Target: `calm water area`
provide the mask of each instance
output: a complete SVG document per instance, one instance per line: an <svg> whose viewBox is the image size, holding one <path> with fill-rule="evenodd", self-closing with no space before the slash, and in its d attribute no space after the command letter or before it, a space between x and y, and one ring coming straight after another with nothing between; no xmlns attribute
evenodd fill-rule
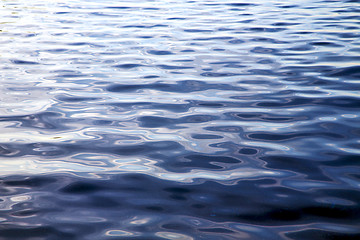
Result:
<svg viewBox="0 0 360 240"><path fill-rule="evenodd" d="M248 240L360 239L360 0L249 0L129 0L115 1L103 0L2 0L0 8L0 239L101 240L125 239L134 240Z"/></svg>

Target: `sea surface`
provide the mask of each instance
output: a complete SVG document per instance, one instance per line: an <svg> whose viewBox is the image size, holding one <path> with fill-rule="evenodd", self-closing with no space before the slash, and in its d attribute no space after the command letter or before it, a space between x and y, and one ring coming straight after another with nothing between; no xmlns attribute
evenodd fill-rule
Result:
<svg viewBox="0 0 360 240"><path fill-rule="evenodd" d="M63 240L111 240L115 239L144 240L265 240L360 239L360 2L356 0L254 0L250 1L220 0L61 0L2 0L0 7L0 239Z"/></svg>

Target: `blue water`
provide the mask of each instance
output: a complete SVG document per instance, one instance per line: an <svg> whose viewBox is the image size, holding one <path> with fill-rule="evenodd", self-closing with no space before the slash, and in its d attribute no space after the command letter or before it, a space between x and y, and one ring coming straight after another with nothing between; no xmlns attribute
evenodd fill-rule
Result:
<svg viewBox="0 0 360 240"><path fill-rule="evenodd" d="M292 1L278 0L231 1L223 0L135 0L115 1L101 0L27 1L10 0L1 2L0 17L0 239L131 239L156 240L309 239L360 239L360 30L360 2L356 0L296 0Z"/></svg>

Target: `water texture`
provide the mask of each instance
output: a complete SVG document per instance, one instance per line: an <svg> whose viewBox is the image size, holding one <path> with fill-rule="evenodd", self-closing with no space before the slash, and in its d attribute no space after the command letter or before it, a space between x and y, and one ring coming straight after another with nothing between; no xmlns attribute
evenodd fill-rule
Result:
<svg viewBox="0 0 360 240"><path fill-rule="evenodd" d="M134 0L116 1L101 0L30 1L2 0L0 11L0 239L140 239L203 240L252 239L360 239L360 120L360 2L356 0L296 0L292 1L276 0L231 1L225 0Z"/></svg>

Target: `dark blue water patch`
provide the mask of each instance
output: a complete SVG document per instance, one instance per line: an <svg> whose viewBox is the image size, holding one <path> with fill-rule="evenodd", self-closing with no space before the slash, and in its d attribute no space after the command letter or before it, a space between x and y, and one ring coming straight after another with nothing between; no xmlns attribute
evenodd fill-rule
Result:
<svg viewBox="0 0 360 240"><path fill-rule="evenodd" d="M169 128L182 128L178 126L172 126L174 125L192 123L202 123L212 121L219 119L220 118L216 116L206 115L193 115L191 116L184 117L178 118L166 118L162 117L146 116L139 117L137 120L140 122L140 126L150 128L166 127Z"/></svg>
<svg viewBox="0 0 360 240"><path fill-rule="evenodd" d="M45 228L44 226L30 227L24 228L13 226L6 224L6 228L1 230L0 231L1 235L7 239L20 239L24 237L25 236L27 236L27 238L41 238L45 237L48 239L75 239L75 235L67 233L64 231L58 231L56 228L47 226Z"/></svg>
<svg viewBox="0 0 360 240"><path fill-rule="evenodd" d="M54 53L62 53L70 51L69 49L63 48L55 48L57 49L52 49L44 50L45 52Z"/></svg>
<svg viewBox="0 0 360 240"><path fill-rule="evenodd" d="M239 151L240 154L247 155L254 155L258 153L258 150L257 149L244 147L245 148L241 148Z"/></svg>
<svg viewBox="0 0 360 240"><path fill-rule="evenodd" d="M194 62L194 60L190 59L180 59L176 60L171 61L173 62Z"/></svg>
<svg viewBox="0 0 360 240"><path fill-rule="evenodd" d="M300 6L298 5L281 5L277 7L280 8L285 8L283 9L292 8L296 8Z"/></svg>
<svg viewBox="0 0 360 240"><path fill-rule="evenodd" d="M304 67L294 66L289 66L280 68L278 72L273 72L272 76L273 75L284 72L292 72L297 74L298 75L306 75L303 73L318 73L318 75L327 77L331 77L333 73L334 74L337 74L339 71L340 73L344 70L350 70L350 76L352 73L351 69L355 69L356 71L356 66L347 67L343 68L338 68L332 67L325 65L318 65L316 66L308 66ZM317 78L313 76L307 76L305 77L308 78L308 79L318 81L316 80L322 81L326 81L329 85L330 81L321 78ZM347 77L346 73L342 76L342 75L339 76L345 77ZM349 83L344 82L341 84L346 85ZM271 75L272 70L267 74ZM304 76L300 76L303 78Z"/></svg>
<svg viewBox="0 0 360 240"><path fill-rule="evenodd" d="M317 41L309 43L314 46L318 46L333 47L337 48L339 47L343 47L343 45L332 42L326 41Z"/></svg>
<svg viewBox="0 0 360 240"><path fill-rule="evenodd" d="M180 51L184 53L195 52L195 50L190 49L185 49L187 50L185 50Z"/></svg>
<svg viewBox="0 0 360 240"><path fill-rule="evenodd" d="M150 39L154 37L152 36L144 35L142 36L136 36L139 38L146 39Z"/></svg>
<svg viewBox="0 0 360 240"><path fill-rule="evenodd" d="M308 116L301 115L297 116L295 114L291 116L286 115L274 114L268 114L252 112L253 113L243 113L231 112L224 115L231 119L235 119L243 121L254 121L259 122L257 121L264 122L275 122L273 123L282 122L291 122L293 123L299 121L304 121L309 120Z"/></svg>
<svg viewBox="0 0 360 240"><path fill-rule="evenodd" d="M96 192L96 191L107 190L107 188L102 187L97 184L93 184L84 182L80 183L74 183L67 186L62 189L61 191L65 193L78 194L86 194Z"/></svg>
<svg viewBox="0 0 360 240"><path fill-rule="evenodd" d="M295 46L290 48L285 49L287 50L294 51L309 51L314 49L315 48L310 45L306 44L306 45Z"/></svg>
<svg viewBox="0 0 360 240"><path fill-rule="evenodd" d="M221 139L224 137L220 135L206 134L193 134L191 137L195 139Z"/></svg>
<svg viewBox="0 0 360 240"><path fill-rule="evenodd" d="M360 78L360 67L358 66L352 66L350 67L340 68L334 69L326 73L328 74L325 75L332 77L347 77Z"/></svg>
<svg viewBox="0 0 360 240"><path fill-rule="evenodd" d="M188 155L190 156L185 156L181 158L178 158L170 162L170 161L165 162L159 165L173 172L189 172L196 169L205 169L218 170L223 169L227 166L236 164L240 164L242 161L233 157L226 156L222 156L216 155L218 156L196 155Z"/></svg>
<svg viewBox="0 0 360 240"><path fill-rule="evenodd" d="M79 97L71 96L61 95L63 96L59 96L55 97L60 101L65 102L86 102L91 101L98 100L101 98L87 97Z"/></svg>
<svg viewBox="0 0 360 240"><path fill-rule="evenodd" d="M212 162L229 163L239 163L242 161L240 160L232 157L226 156L222 156L216 155L216 156L198 155L189 155L191 156L186 156L185 159L188 159L194 162L199 162L201 166L201 162Z"/></svg>
<svg viewBox="0 0 360 240"><path fill-rule="evenodd" d="M61 79L72 78L80 78L88 76L84 74L58 74L60 75L56 75L55 78Z"/></svg>
<svg viewBox="0 0 360 240"><path fill-rule="evenodd" d="M36 65L40 64L40 63L32 61L23 60L15 59L16 60L11 60L12 63L19 65Z"/></svg>
<svg viewBox="0 0 360 240"><path fill-rule="evenodd" d="M126 109L131 109L135 110L142 109L147 109L151 108L156 109L161 109L166 110L172 112L181 113L189 111L189 109L195 105L190 103L186 104L167 104L148 102L137 102L133 103L113 103L109 105L112 107L112 111L117 112L123 112L125 108Z"/></svg>
<svg viewBox="0 0 360 240"><path fill-rule="evenodd" d="M95 125L104 126L108 125L112 125L117 121L105 120L95 120L91 122Z"/></svg>
<svg viewBox="0 0 360 240"><path fill-rule="evenodd" d="M248 3L229 3L225 5L240 7L255 6L258 4Z"/></svg>
<svg viewBox="0 0 360 240"><path fill-rule="evenodd" d="M154 55L169 55L174 54L170 51L160 50L149 50L148 53Z"/></svg>
<svg viewBox="0 0 360 240"><path fill-rule="evenodd" d="M236 29L232 28L223 27L219 28L218 27L217 31L233 31Z"/></svg>
<svg viewBox="0 0 360 240"><path fill-rule="evenodd" d="M281 169L303 174L307 177L305 178L319 181L332 182L332 179L325 175L321 169L321 163L317 162L312 159L308 159L292 157L288 156L267 156L259 158L265 162L267 167L273 169Z"/></svg>
<svg viewBox="0 0 360 240"><path fill-rule="evenodd" d="M290 238L294 240L311 239L311 238L316 239L324 239L345 240L352 240L358 238L358 233L340 233L336 231L325 230L317 229L311 229L309 230L290 231L286 233L285 232L285 236Z"/></svg>
<svg viewBox="0 0 360 240"><path fill-rule="evenodd" d="M56 12L53 14L61 15L65 14L69 14L72 12L67 12L61 11L63 12Z"/></svg>
<svg viewBox="0 0 360 240"><path fill-rule="evenodd" d="M141 9L146 10L157 11L162 9L160 8L152 8L146 7L148 8L143 8Z"/></svg>
<svg viewBox="0 0 360 240"><path fill-rule="evenodd" d="M314 32L310 31L295 31L297 32L292 32L289 34L298 35L305 35L314 34Z"/></svg>
<svg viewBox="0 0 360 240"><path fill-rule="evenodd" d="M245 43L245 41L241 39L236 39L228 41L228 43L233 44L241 44Z"/></svg>
<svg viewBox="0 0 360 240"><path fill-rule="evenodd" d="M337 135L342 135L342 138L347 139L355 138L359 137L359 134L355 131L354 133L354 129L353 126L337 122L326 121L322 121L322 122L311 124L308 125L309 128L313 128L315 127L324 131L339 134Z"/></svg>
<svg viewBox="0 0 360 240"><path fill-rule="evenodd" d="M13 218L15 212L20 212L30 208L35 213L33 217L22 219L28 226L16 225L10 222L3 223L6 228L0 229L0 234L10 239L18 239L23 236L40 237L50 239L58 239L62 237L69 239L76 239L83 238L95 233L120 227L125 231L141 231L144 235L149 234L149 240L157 232L166 230L190 236L196 239L213 239L215 233L220 233L218 239L228 239L227 234L233 233L240 234L239 229L223 223L229 221L240 224L248 223L253 224L262 224L266 226L289 225L328 221L332 222L341 220L345 224L358 220L359 205L341 205L330 203L318 203L313 200L320 196L335 197L354 202L359 196L357 191L346 189L338 190L330 189L323 191L298 191L278 185L274 179L244 180L231 185L224 185L211 181L195 184L187 184L162 180L141 174L124 174L113 176L98 180L92 179L83 179L68 175L49 175L40 177L16 176L2 178L2 185L3 195L24 194L36 196L36 192L43 192L42 197L28 200L26 204L19 204L11 210L2 210L4 216ZM158 220L142 225L129 225L123 223L136 216L155 216ZM80 222L75 220L86 216L100 218L104 221ZM61 218L65 213L68 217L59 222L56 228L51 227L53 220ZM345 234L340 231L332 234L342 236L359 234L359 231ZM48 206L53 206L58 211L49 211ZM76 209L81 210L75 214L68 213ZM247 232L256 239L257 233ZM41 227L35 225L34 222L41 223ZM197 218L196 224L190 219ZM90 214L82 214L90 210ZM277 195L288 196L282 198ZM18 182L14 187L13 182Z"/></svg>
<svg viewBox="0 0 360 240"><path fill-rule="evenodd" d="M338 167L340 167L341 166L356 167L360 165L357 160L360 156L355 154L347 154L335 152L328 152L327 151L326 156L328 156L328 161L325 161L321 163L325 165L327 166ZM359 177L360 176L356 177L359 178Z"/></svg>
<svg viewBox="0 0 360 240"><path fill-rule="evenodd" d="M312 217L316 217L320 219L346 219L350 218L354 219L356 218L355 214L359 212L359 209L355 207L350 207L346 208L336 207L326 206L328 207L318 206L311 206L305 207L299 209L293 208L283 208L275 209L270 211L265 214L261 214L260 219L272 219L276 222L295 221L299 221L306 216L310 219ZM257 220L257 216L254 220L254 216L243 216L246 220L252 221ZM267 220L262 220L265 222Z"/></svg>
<svg viewBox="0 0 360 240"><path fill-rule="evenodd" d="M207 127L203 129L210 131L221 132L226 133L224 132L233 133L242 133L243 131L244 130L240 127L236 126L219 126L215 127Z"/></svg>
<svg viewBox="0 0 360 240"><path fill-rule="evenodd" d="M276 44L288 44L289 42L276 39L272 38L262 37L255 37L257 38L252 38L251 41L258 42L262 42Z"/></svg>
<svg viewBox="0 0 360 240"><path fill-rule="evenodd" d="M111 7L107 7L105 8L112 9L122 9L120 10L125 9L130 9L134 7L120 6L109 6Z"/></svg>
<svg viewBox="0 0 360 240"><path fill-rule="evenodd" d="M243 106L245 105L238 103L228 102L210 101L191 101L192 104L194 104L194 106L198 106L210 108L216 108L229 107L233 107L241 105Z"/></svg>
<svg viewBox="0 0 360 240"><path fill-rule="evenodd" d="M111 85L105 89L110 92L130 92L137 91L143 89L152 89L161 91L172 92L177 92L181 93L190 92L203 91L211 89L229 90L238 91L243 91L246 89L239 87L235 87L225 84L217 84L207 83L203 81L185 80L187 81L179 81L172 84L157 82L159 83L145 84L133 85L117 84Z"/></svg>
<svg viewBox="0 0 360 240"><path fill-rule="evenodd" d="M306 132L302 133L282 134L261 133L256 133L250 134L247 136L251 139L266 141L273 141L271 142L278 141L283 141L294 140L297 138L304 138L308 137L321 138L325 137L327 138L340 139L344 139L343 135L333 133L319 132L304 133Z"/></svg>
<svg viewBox="0 0 360 240"><path fill-rule="evenodd" d="M217 3L205 3L202 5L209 6L218 6L222 4Z"/></svg>
<svg viewBox="0 0 360 240"><path fill-rule="evenodd" d="M360 10L358 8L354 7L349 7L346 9L336 10L332 12L337 13L350 13L354 14L355 13L360 12ZM355 17L356 18L355 16L351 16L351 17ZM341 18L341 17L342 16L338 17ZM348 17L350 16L345 16Z"/></svg>
<svg viewBox="0 0 360 240"><path fill-rule="evenodd" d="M320 61L327 62L338 62L340 61L345 63L346 62L355 62L360 61L360 56L343 56L339 57L339 56L334 55L332 56L324 56L319 59ZM355 77L360 78L360 73L351 74L350 72L350 76L351 76Z"/></svg>
<svg viewBox="0 0 360 240"><path fill-rule="evenodd" d="M322 99L318 98L319 99L315 99L300 97L295 97L293 98L285 98L281 100L275 100L275 99L267 101L263 101L256 104L257 106L262 107L275 107L298 106L305 106L305 105L309 106L314 105L325 106L329 106L343 108L359 108L360 106L360 100L354 97L330 97Z"/></svg>
<svg viewBox="0 0 360 240"><path fill-rule="evenodd" d="M297 82L301 82L301 85L310 86L323 86L330 85L334 86L334 83L328 80L316 77L306 76L300 76L296 77L290 76L291 77L287 77L283 78L284 81ZM319 92L318 92L319 94L321 93Z"/></svg>
<svg viewBox="0 0 360 240"><path fill-rule="evenodd" d="M130 69L145 66L141 64L125 63L127 64L122 64L112 66L116 68L126 69Z"/></svg>
<svg viewBox="0 0 360 240"><path fill-rule="evenodd" d="M334 106L344 108L355 108L355 109L360 107L360 99L353 97L334 97L332 98L327 98L320 101L320 104L323 104L327 106Z"/></svg>
<svg viewBox="0 0 360 240"><path fill-rule="evenodd" d="M271 71L273 70L263 69L258 69L255 68L248 70L248 73L250 73L245 75L253 74L260 75L271 76L276 75L274 76L279 76L279 73L277 72ZM263 83L263 81L253 80L247 80L242 82L247 83L253 83L251 84L261 83L259 84Z"/></svg>
<svg viewBox="0 0 360 240"><path fill-rule="evenodd" d="M49 177L40 176L28 177L23 177L11 176L13 177L9 177L4 181L3 182L4 185L12 187L26 187L33 188L42 187L52 183L56 182L56 179Z"/></svg>
<svg viewBox="0 0 360 240"><path fill-rule="evenodd" d="M241 74L226 72L203 72L205 73L201 73L200 75L206 77L213 77L217 78L224 77L231 77L236 76Z"/></svg>
<svg viewBox="0 0 360 240"><path fill-rule="evenodd" d="M252 27L248 28L244 28L244 30L252 32L280 32L286 30L286 28L270 27L272 28L258 27Z"/></svg>
<svg viewBox="0 0 360 240"><path fill-rule="evenodd" d="M360 28L360 27L348 26L344 28L347 30L359 30Z"/></svg>
<svg viewBox="0 0 360 240"><path fill-rule="evenodd" d="M277 22L270 25L275 26L295 26L300 24L301 23L297 23L283 22Z"/></svg>
<svg viewBox="0 0 360 240"><path fill-rule="evenodd" d="M142 77L145 79L151 79L158 78L161 76L155 75L149 75Z"/></svg>
<svg viewBox="0 0 360 240"><path fill-rule="evenodd" d="M240 11L238 12L242 11L245 11L246 9L245 8L235 7L236 8L231 8L228 10L233 11Z"/></svg>
<svg viewBox="0 0 360 240"><path fill-rule="evenodd" d="M359 39L360 35L360 34L350 33L331 33L331 35L336 35L341 38L350 39Z"/></svg>
<svg viewBox="0 0 360 240"><path fill-rule="evenodd" d="M25 38L28 38L37 36L37 34L32 33L24 35Z"/></svg>
<svg viewBox="0 0 360 240"><path fill-rule="evenodd" d="M86 42L70 42L72 43L68 43L68 45L73 46L81 46L88 45L88 43Z"/></svg>

